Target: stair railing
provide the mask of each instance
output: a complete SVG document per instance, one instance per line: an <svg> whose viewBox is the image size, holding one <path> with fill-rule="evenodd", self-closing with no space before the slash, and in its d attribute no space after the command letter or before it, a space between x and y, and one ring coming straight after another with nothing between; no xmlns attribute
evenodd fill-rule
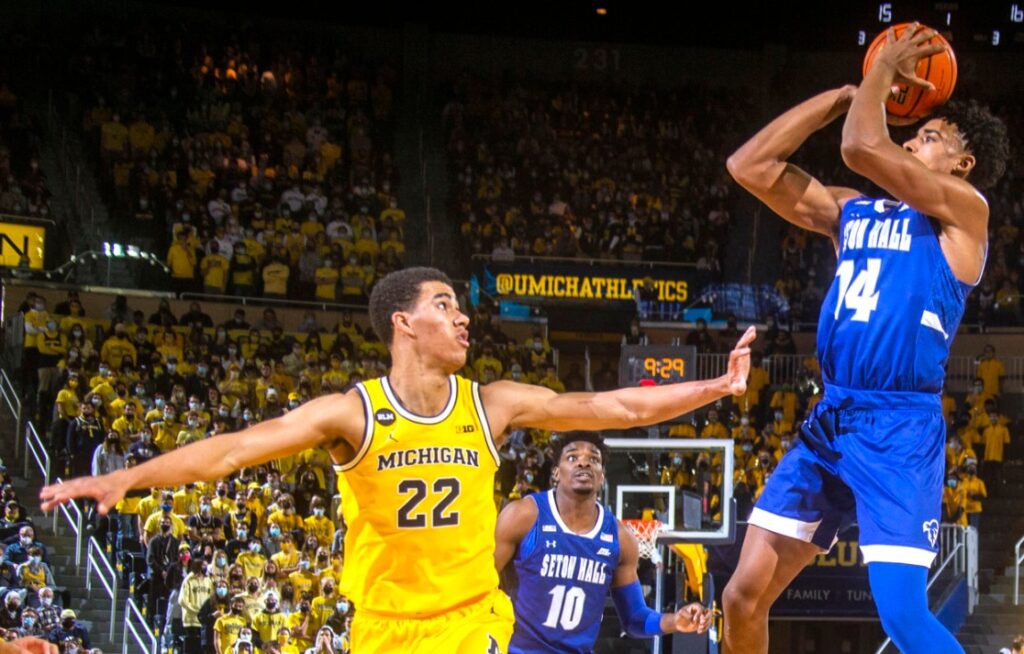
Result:
<svg viewBox="0 0 1024 654"><path fill-rule="evenodd" d="M30 462L34 460L44 480L44 485L50 485L51 461L47 449L40 438L33 422L30 419L25 426L25 449L26 455L24 461L24 477L29 478Z"/></svg>
<svg viewBox="0 0 1024 654"><path fill-rule="evenodd" d="M91 598L92 586L92 578L95 573L110 600L109 636L107 640L113 641L116 628L116 600L118 592L118 575L108 559L103 548L94 537L90 537L88 545L86 584L86 588Z"/></svg>
<svg viewBox="0 0 1024 654"><path fill-rule="evenodd" d="M129 634L138 647L138 651L148 654L158 654L159 647L158 640L156 636L132 598L129 597L126 602L124 620L124 636L122 640L122 654L128 654Z"/></svg>
<svg viewBox="0 0 1024 654"><path fill-rule="evenodd" d="M74 561L76 572L80 572L82 552L82 545L84 516L82 511L75 500L71 500L67 502L59 505L53 516L53 531L56 536L58 534L60 517L63 516L67 526L75 534L75 550ZM57 477L54 482L58 484L64 483L61 478Z"/></svg>
<svg viewBox="0 0 1024 654"><path fill-rule="evenodd" d="M16 424L14 432L16 434L20 433L22 413L22 404L18 393L6 372L6 370L0 369L0 397L6 405L14 418ZM15 459L20 458L20 439L15 438Z"/></svg>
<svg viewBox="0 0 1024 654"><path fill-rule="evenodd" d="M1019 606L1020 592L1020 580L1021 566L1024 561L1024 536L1016 542L1014 553L1015 568L1014 579L1014 606Z"/></svg>

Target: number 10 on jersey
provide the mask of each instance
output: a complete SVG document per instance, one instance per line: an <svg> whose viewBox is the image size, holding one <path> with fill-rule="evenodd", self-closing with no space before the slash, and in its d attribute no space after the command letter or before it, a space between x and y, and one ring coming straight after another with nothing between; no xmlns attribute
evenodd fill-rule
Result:
<svg viewBox="0 0 1024 654"><path fill-rule="evenodd" d="M836 276L839 280L839 287L835 305L834 319L838 320L841 306L854 311L851 321L868 322L871 314L877 307L879 297L879 293L876 288L881 266L881 258L868 258L866 262L866 268L855 272L855 263L851 260L842 261L836 270Z"/></svg>
<svg viewBox="0 0 1024 654"><path fill-rule="evenodd" d="M586 595L582 588L572 586L556 585L549 593L552 597L552 602L547 616L543 625L550 628L561 626L564 630L570 631L578 627L582 619L584 604Z"/></svg>

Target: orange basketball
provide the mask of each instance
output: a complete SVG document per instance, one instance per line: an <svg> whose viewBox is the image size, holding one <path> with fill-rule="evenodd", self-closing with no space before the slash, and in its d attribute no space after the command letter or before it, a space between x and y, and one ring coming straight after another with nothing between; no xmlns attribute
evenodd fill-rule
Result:
<svg viewBox="0 0 1024 654"><path fill-rule="evenodd" d="M886 104L887 113L893 117L903 119L919 119L928 116L937 108L949 100L955 87L957 76L957 64L954 52L949 43L942 35L937 32L930 42L943 44L946 50L920 60L915 71L920 78L930 81L936 87L933 91L903 83L898 84L899 90L891 95ZM874 40L867 49L863 64L863 75L867 75L877 55L887 43L886 31L882 31ZM894 26L896 39L902 35L909 23L902 23ZM930 29L922 25L920 29Z"/></svg>

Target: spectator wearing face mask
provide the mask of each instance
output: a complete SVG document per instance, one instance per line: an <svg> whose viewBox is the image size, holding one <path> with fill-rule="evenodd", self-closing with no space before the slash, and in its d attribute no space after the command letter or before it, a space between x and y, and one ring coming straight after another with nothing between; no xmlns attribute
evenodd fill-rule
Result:
<svg viewBox="0 0 1024 654"><path fill-rule="evenodd" d="M244 613L250 625L255 617L264 607L264 601L260 581L257 576L250 576L245 578L242 592L236 595L243 598L245 603L245 609Z"/></svg>
<svg viewBox="0 0 1024 654"><path fill-rule="evenodd" d="M249 541L257 538L258 517L254 511L249 508L247 499L248 491L239 491L232 502L228 511L224 516L226 533L230 535L229 545L233 542L238 542L237 552L247 548ZM246 536L241 535L244 530ZM232 548L228 547L229 553Z"/></svg>
<svg viewBox="0 0 1024 654"><path fill-rule="evenodd" d="M191 515L188 519L188 529L189 539L192 543L205 542L212 542L217 545L222 545L225 541L222 519L213 514L212 496L207 495L200 498L198 515Z"/></svg>
<svg viewBox="0 0 1024 654"><path fill-rule="evenodd" d="M271 560L277 567L279 581L287 579L289 575L299 569L300 554L294 543L292 535L284 531L280 525L271 519L269 523L269 536L272 541L276 539L281 550L271 556Z"/></svg>
<svg viewBox="0 0 1024 654"><path fill-rule="evenodd" d="M309 556L305 551L299 554L298 569L288 575L288 581L292 586L296 595L301 596L308 593L311 596L319 587L319 576L313 569L313 564Z"/></svg>
<svg viewBox="0 0 1024 654"><path fill-rule="evenodd" d="M22 613L22 624L20 628L16 630L18 634L23 637L28 636L45 638L47 631L43 629L38 613L35 609L26 607Z"/></svg>
<svg viewBox="0 0 1024 654"><path fill-rule="evenodd" d="M213 592L203 604L197 615L198 620L201 626L200 630L201 651L205 653L214 650L214 626L218 618L230 610L229 602L230 598L227 580L222 578L215 578L213 584Z"/></svg>
<svg viewBox="0 0 1024 654"><path fill-rule="evenodd" d="M60 615L62 611L62 605L55 600L54 590L48 587L44 587L39 589L37 596L37 612L42 630L47 633L58 626L60 622Z"/></svg>
<svg viewBox="0 0 1024 654"><path fill-rule="evenodd" d="M148 614L153 620L157 614L158 601L165 599L172 589L177 589L178 585L169 585L172 566L182 558L186 558L185 563L192 558L188 544L180 541L184 531L177 534L173 531L173 518L178 518L170 512L170 498L166 493L161 512L155 513L152 517L156 518L154 523L160 530L147 541L147 563L149 571L150 589L148 600ZM143 538L149 533L147 529Z"/></svg>
<svg viewBox="0 0 1024 654"><path fill-rule="evenodd" d="M278 510L271 513L268 518L268 522L275 522L286 532L294 532L302 528L303 524L303 519L296 510L294 499L290 494L282 494L278 501Z"/></svg>
<svg viewBox="0 0 1024 654"><path fill-rule="evenodd" d="M113 421L111 430L120 436L122 448L126 449L137 440L137 436L141 431L145 425L139 416L139 411L137 406L134 401L129 401L124 404L122 415Z"/></svg>
<svg viewBox="0 0 1024 654"><path fill-rule="evenodd" d="M71 609L64 609L61 614L61 622L59 626L51 631L48 637L49 641L59 643L68 640L79 640L85 649L91 649L91 642L88 632L82 625L78 623L76 613Z"/></svg>
<svg viewBox="0 0 1024 654"><path fill-rule="evenodd" d="M31 549L36 548L40 550L42 554L42 560L48 563L48 555L46 547L42 542L35 539L34 527L30 525L25 525L20 528L17 535L13 540L9 540L6 548L4 551L4 560L10 562L16 566L26 562L29 558Z"/></svg>
<svg viewBox="0 0 1024 654"><path fill-rule="evenodd" d="M279 632L285 627L286 617L280 610L280 602L277 593L271 591L266 593L260 609L252 618L251 624L265 650L268 643L277 643Z"/></svg>
<svg viewBox="0 0 1024 654"><path fill-rule="evenodd" d="M286 625L278 629L276 643L280 654L302 654L292 639L291 634L291 630L287 625L287 619L286 621Z"/></svg>
<svg viewBox="0 0 1024 654"><path fill-rule="evenodd" d="M348 599L343 595L336 593L333 602L333 609L323 626L329 627L337 634L341 635L344 647L342 651L347 652L347 636L349 628L349 624L354 611Z"/></svg>
<svg viewBox="0 0 1024 654"><path fill-rule="evenodd" d="M678 488L688 487L691 483L691 477L689 469L685 460L681 452L677 451L672 453L667 465L663 466L660 473L660 483L664 485L672 485Z"/></svg>
<svg viewBox="0 0 1024 654"><path fill-rule="evenodd" d="M230 560L225 551L221 549L217 549L209 559L207 570L208 575L215 581L222 579L227 580L230 572L231 566Z"/></svg>
<svg viewBox="0 0 1024 654"><path fill-rule="evenodd" d="M310 515L304 519L304 530L307 536L314 536L321 547L330 547L334 532L334 524L330 518L326 516L326 504L323 498L319 496L314 496L310 502Z"/></svg>
<svg viewBox="0 0 1024 654"><path fill-rule="evenodd" d="M296 588L295 594L299 596L296 609L287 619L286 625L290 630L292 643L302 653L311 646L316 632L314 628L314 619L311 611L312 597L309 592L300 593Z"/></svg>
<svg viewBox="0 0 1024 654"><path fill-rule="evenodd" d="M169 533L174 539L179 540L187 535L188 528L185 522L173 512L173 493L169 491L161 491L161 502L158 510L146 517L142 527L142 536L145 546L150 547L150 541L158 536L164 536Z"/></svg>
<svg viewBox="0 0 1024 654"><path fill-rule="evenodd" d="M0 536L6 537L17 532L20 527L29 522L22 512L21 505L16 501L12 500L5 503L3 516L0 520Z"/></svg>
<svg viewBox="0 0 1024 654"><path fill-rule="evenodd" d="M326 625L330 617L334 614L337 609L337 603L339 599L339 595L336 590L337 585L334 579L328 575L320 579L319 595L312 600L311 605L311 612L313 620L312 625L315 629L320 629ZM348 607L346 603L346 612Z"/></svg>
<svg viewBox="0 0 1024 654"><path fill-rule="evenodd" d="M947 475L945 486L943 490L943 522L952 523L964 527L968 525L966 510L967 499L965 490L956 472L956 467L952 467Z"/></svg>
<svg viewBox="0 0 1024 654"><path fill-rule="evenodd" d="M22 606L21 593L16 590L9 590L4 597L4 602L3 607L0 611L0 628L9 629L15 629L21 626L22 622Z"/></svg>
<svg viewBox="0 0 1024 654"><path fill-rule="evenodd" d="M980 377L975 379L970 391L964 399L969 407L969 415L972 425L981 417L985 415L986 411L985 407L987 402L993 398L992 394L985 390L984 382Z"/></svg>
<svg viewBox="0 0 1024 654"><path fill-rule="evenodd" d="M46 586L54 586L55 582L51 571L48 565L42 561L42 550L37 547L29 547L29 559L16 568L16 575L21 586L30 591L35 592Z"/></svg>
<svg viewBox="0 0 1024 654"><path fill-rule="evenodd" d="M965 508L968 524L976 529L980 526L980 521L982 510L982 500L987 497L987 489L985 483L977 475L977 460L970 458L965 460L965 474L961 480L966 498Z"/></svg>
<svg viewBox="0 0 1024 654"><path fill-rule="evenodd" d="M267 559L263 552L263 546L257 539L248 539L244 550L240 551L235 560L238 565L242 566L243 571L245 578L258 578L262 575Z"/></svg>
<svg viewBox="0 0 1024 654"><path fill-rule="evenodd" d="M185 428L179 432L176 441L176 447L180 448L188 444L202 440L206 437L206 431L201 425L200 417L198 412L194 410L190 410L186 417Z"/></svg>
<svg viewBox="0 0 1024 654"><path fill-rule="evenodd" d="M91 462L91 454L102 443L104 436L103 426L97 416L95 404L87 400L81 406L81 414L69 423L66 432L66 450L69 454L71 470L76 476L86 474ZM97 400L101 401L98 396L94 396Z"/></svg>
<svg viewBox="0 0 1024 654"><path fill-rule="evenodd" d="M248 619L245 614L245 603L243 598L235 595L229 602L229 611L217 619L214 625L214 645L216 654L230 654L243 628L249 627Z"/></svg>
<svg viewBox="0 0 1024 654"><path fill-rule="evenodd" d="M101 445L97 447L93 455L91 472L93 476L97 476L121 470L125 468L125 454L119 433L110 431Z"/></svg>
<svg viewBox="0 0 1024 654"><path fill-rule="evenodd" d="M214 592L214 582L206 572L206 564L201 560L197 559L189 561L189 572L183 581L178 593L177 600L181 609L182 621L184 632L184 645L183 654L201 654L201 623L199 619L199 611Z"/></svg>

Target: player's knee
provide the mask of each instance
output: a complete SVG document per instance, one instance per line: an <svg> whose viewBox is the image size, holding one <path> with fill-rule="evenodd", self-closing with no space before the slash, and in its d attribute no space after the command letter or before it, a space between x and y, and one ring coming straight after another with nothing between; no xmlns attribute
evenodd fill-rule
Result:
<svg viewBox="0 0 1024 654"><path fill-rule="evenodd" d="M729 619L741 619L748 620L756 617L762 613L767 614L767 608L762 608L763 604L761 593L753 586L734 575L723 591L722 599L725 616Z"/></svg>

